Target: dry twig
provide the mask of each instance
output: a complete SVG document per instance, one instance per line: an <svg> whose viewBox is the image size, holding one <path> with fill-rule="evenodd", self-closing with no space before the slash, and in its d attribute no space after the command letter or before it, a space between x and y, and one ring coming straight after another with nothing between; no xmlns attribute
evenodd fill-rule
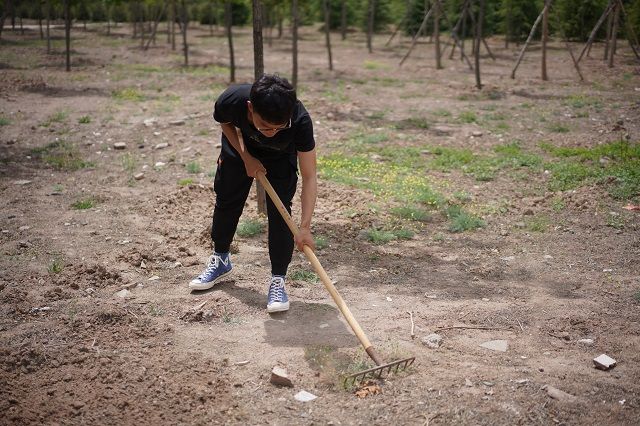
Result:
<svg viewBox="0 0 640 426"><path fill-rule="evenodd" d="M412 339L415 339L415 335L414 330L415 326L413 318L413 315L411 311L408 311L409 315L410 315L411 327L411 332L410 334Z"/></svg>

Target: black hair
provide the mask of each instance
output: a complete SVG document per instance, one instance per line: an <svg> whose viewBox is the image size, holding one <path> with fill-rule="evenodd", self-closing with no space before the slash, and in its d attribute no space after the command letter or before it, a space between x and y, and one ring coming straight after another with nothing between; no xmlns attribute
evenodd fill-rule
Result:
<svg viewBox="0 0 640 426"><path fill-rule="evenodd" d="M288 80L277 75L263 74L252 86L250 93L250 100L254 110L264 120L272 124L280 124L288 122L292 115L297 99L295 90Z"/></svg>

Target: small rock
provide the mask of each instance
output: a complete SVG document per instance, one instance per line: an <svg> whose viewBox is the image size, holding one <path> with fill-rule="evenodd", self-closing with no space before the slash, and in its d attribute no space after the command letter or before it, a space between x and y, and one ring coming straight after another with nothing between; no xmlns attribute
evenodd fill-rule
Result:
<svg viewBox="0 0 640 426"><path fill-rule="evenodd" d="M151 277L147 280L150 281L155 281L160 279L160 277L156 275L155 275Z"/></svg>
<svg viewBox="0 0 640 426"><path fill-rule="evenodd" d="M534 215L534 211L532 209L528 209L524 211L524 215L527 216L532 216Z"/></svg>
<svg viewBox="0 0 640 426"><path fill-rule="evenodd" d="M145 262L144 261L143 259L140 263L139 267L143 269L146 269L147 267Z"/></svg>
<svg viewBox="0 0 640 426"><path fill-rule="evenodd" d="M437 299L437 296L435 295L426 295L427 298L432 299Z"/></svg>
<svg viewBox="0 0 640 426"><path fill-rule="evenodd" d="M156 162L154 166L156 168L161 168L165 166L167 164L163 162Z"/></svg>
<svg viewBox="0 0 640 426"><path fill-rule="evenodd" d="M169 122L170 125L175 126L181 126L185 124L185 120L181 119L177 119L179 120L173 120Z"/></svg>
<svg viewBox="0 0 640 426"><path fill-rule="evenodd" d="M31 245L32 244L27 241L19 241L18 245L19 245L20 248L29 248Z"/></svg>
<svg viewBox="0 0 640 426"><path fill-rule="evenodd" d="M587 346L591 346L594 344L594 340L592 339L586 338L584 339L579 339L577 342L580 344Z"/></svg>
<svg viewBox="0 0 640 426"><path fill-rule="evenodd" d="M493 341L488 341L481 344L480 346L484 348L496 351L505 352L508 350L508 344L507 340L491 340Z"/></svg>
<svg viewBox="0 0 640 426"><path fill-rule="evenodd" d="M552 398L558 400L562 402L573 402L577 400L576 396L570 394L556 388L550 385L546 385L542 387L546 390L548 395Z"/></svg>
<svg viewBox="0 0 640 426"><path fill-rule="evenodd" d="M145 119L144 122L143 122L146 127L150 127L155 125L158 121L158 119L156 118L148 118L150 119Z"/></svg>
<svg viewBox="0 0 640 426"><path fill-rule="evenodd" d="M239 361L235 363L234 364L234 365L239 366L244 366L248 364L249 364L250 361L246 360L244 361Z"/></svg>
<svg viewBox="0 0 640 426"><path fill-rule="evenodd" d="M83 402L79 401L75 401L71 404L74 409L81 409L85 404Z"/></svg>
<svg viewBox="0 0 640 426"><path fill-rule="evenodd" d="M16 185L21 185L21 186L30 184L33 181L29 180L18 180L13 182Z"/></svg>
<svg viewBox="0 0 640 426"><path fill-rule="evenodd" d="M436 349L440 347L443 341L443 337L436 333L432 333L422 338L422 343L426 346L433 349Z"/></svg>
<svg viewBox="0 0 640 426"><path fill-rule="evenodd" d="M612 358L605 354L602 354L593 360L594 363L596 368L603 370L607 370L612 368L616 366L616 360Z"/></svg>
<svg viewBox="0 0 640 426"><path fill-rule="evenodd" d="M465 379L465 386L469 387L473 387L473 383L470 379L466 378Z"/></svg>
<svg viewBox="0 0 640 426"><path fill-rule="evenodd" d="M115 296L122 298L129 298L133 297L133 295L129 290L125 289L123 289L116 293L115 292Z"/></svg>
<svg viewBox="0 0 640 426"><path fill-rule="evenodd" d="M313 400L317 398L317 396L306 391L303 390L299 392L293 397L298 401L303 402L308 402Z"/></svg>
<svg viewBox="0 0 640 426"><path fill-rule="evenodd" d="M483 136L483 132L478 130L474 131L472 133L473 138L474 137L479 137Z"/></svg>
<svg viewBox="0 0 640 426"><path fill-rule="evenodd" d="M272 369L270 380L270 383L279 386L293 387L293 383L291 381L288 377L286 370L277 366Z"/></svg>
<svg viewBox="0 0 640 426"><path fill-rule="evenodd" d="M140 172L142 173L138 173L133 176L135 180L140 180L144 178L144 173Z"/></svg>
<svg viewBox="0 0 640 426"><path fill-rule="evenodd" d="M19 230L22 231L29 230L30 228L30 226L26 225L19 227Z"/></svg>
<svg viewBox="0 0 640 426"><path fill-rule="evenodd" d="M117 150L122 150L126 149L126 143L122 142L117 142L112 146Z"/></svg>
<svg viewBox="0 0 640 426"><path fill-rule="evenodd" d="M167 148L169 145L168 143L164 142L162 143L158 143L160 144L155 145L154 149L158 150L161 149Z"/></svg>

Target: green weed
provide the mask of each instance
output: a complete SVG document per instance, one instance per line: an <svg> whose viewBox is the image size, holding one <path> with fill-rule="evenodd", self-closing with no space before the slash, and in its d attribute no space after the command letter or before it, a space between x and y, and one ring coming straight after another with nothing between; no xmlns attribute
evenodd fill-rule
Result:
<svg viewBox="0 0 640 426"><path fill-rule="evenodd" d="M201 173L202 169L198 162L190 162L185 165L186 170L190 173L193 174Z"/></svg>
<svg viewBox="0 0 640 426"><path fill-rule="evenodd" d="M364 68L368 70L386 69L388 66L384 64L375 61L365 60L363 64Z"/></svg>
<svg viewBox="0 0 640 426"><path fill-rule="evenodd" d="M184 187L184 186L188 186L194 183L194 180L191 178L184 178L179 180L178 181L178 185Z"/></svg>
<svg viewBox="0 0 640 426"><path fill-rule="evenodd" d="M373 244L380 245L388 243L388 242L400 239L411 239L414 235L413 231L404 228L393 230L381 230L372 228L364 231L364 233L368 241L372 242Z"/></svg>
<svg viewBox="0 0 640 426"><path fill-rule="evenodd" d="M478 119L476 113L472 111L463 111L463 112L459 114L458 119L460 122L465 123L477 123Z"/></svg>
<svg viewBox="0 0 640 426"><path fill-rule="evenodd" d="M121 163L124 170L126 173L131 174L136 170L137 166L137 161L135 156L130 153L127 153L121 156Z"/></svg>
<svg viewBox="0 0 640 426"><path fill-rule="evenodd" d="M569 133L570 129L566 126L562 124L558 123L553 123L548 126L549 130L556 133Z"/></svg>
<svg viewBox="0 0 640 426"><path fill-rule="evenodd" d="M83 210L90 209L96 206L97 202L93 197L89 197L91 198L87 198L74 202L71 206L72 208L78 210Z"/></svg>
<svg viewBox="0 0 640 426"><path fill-rule="evenodd" d="M69 115L69 111L65 110L61 110L56 112L49 116L45 122L41 123L42 128L43 127L48 127L53 123L61 123L66 121Z"/></svg>
<svg viewBox="0 0 640 426"><path fill-rule="evenodd" d="M243 237L253 237L263 232L265 227L264 221L256 219L249 219L240 223L237 228L236 232L238 236Z"/></svg>
<svg viewBox="0 0 640 426"><path fill-rule="evenodd" d="M640 302L640 290L638 291L634 294L634 297L635 301Z"/></svg>
<svg viewBox="0 0 640 426"><path fill-rule="evenodd" d="M429 129L430 125L427 119L423 117L410 117L395 123L395 128L400 130L409 129Z"/></svg>
<svg viewBox="0 0 640 426"><path fill-rule="evenodd" d="M64 266L64 262L61 258L57 257L56 257L49 263L48 267L48 271L49 273L58 274L63 270Z"/></svg>
<svg viewBox="0 0 640 426"><path fill-rule="evenodd" d="M78 120L78 123L81 124L87 124L91 122L91 117L87 115L83 115L85 116L81 116Z"/></svg>
<svg viewBox="0 0 640 426"><path fill-rule="evenodd" d="M137 89L133 88L123 88L125 89L115 90L112 93L112 98L113 98L119 101L140 102L146 99L145 95Z"/></svg>
<svg viewBox="0 0 640 426"><path fill-rule="evenodd" d="M314 272L302 269L296 269L289 274L289 279L296 281L302 281L311 283L315 283L319 281L318 276Z"/></svg>
<svg viewBox="0 0 640 426"><path fill-rule="evenodd" d="M92 162L87 162L82 159L78 150L76 147L63 140L58 140L40 148L36 148L31 151L34 156L40 158L46 163L58 169L65 170L78 170L84 168L90 168L96 165Z"/></svg>
<svg viewBox="0 0 640 426"><path fill-rule="evenodd" d="M554 197L551 201L551 205L552 209L556 212L560 212L566 208L566 204L562 198L558 197Z"/></svg>
<svg viewBox="0 0 640 426"><path fill-rule="evenodd" d="M446 210L446 214L451 223L448 229L452 232L462 232L470 230L474 230L485 226L485 222L481 219L465 211L458 205L451 205Z"/></svg>
<svg viewBox="0 0 640 426"><path fill-rule="evenodd" d="M10 124L11 124L11 120L4 116L0 116L0 126L6 126Z"/></svg>
<svg viewBox="0 0 640 426"><path fill-rule="evenodd" d="M550 225L550 220L547 216L541 215L526 219L525 221L525 229L531 232L538 232L542 233L547 231Z"/></svg>
<svg viewBox="0 0 640 426"><path fill-rule="evenodd" d="M422 208L417 206L403 206L401 207L396 207L391 209L392 214L401 218L414 221L423 222L430 221L431 217L430 213L426 211Z"/></svg>
<svg viewBox="0 0 640 426"><path fill-rule="evenodd" d="M564 104L573 108L578 109L591 106L597 109L601 108L602 104L600 100L596 98L588 96L582 95L571 95L564 99Z"/></svg>
<svg viewBox="0 0 640 426"><path fill-rule="evenodd" d="M319 250L323 250L324 248L328 247L329 243L327 238L323 236L319 235L314 237L314 241L317 249Z"/></svg>
<svg viewBox="0 0 640 426"><path fill-rule="evenodd" d="M611 212L608 216L606 220L606 225L615 229L623 229L625 226L625 221L623 217L619 214L614 212Z"/></svg>
<svg viewBox="0 0 640 426"><path fill-rule="evenodd" d="M452 116L452 113L446 109L440 108L435 110L431 113L435 116L440 117L448 117Z"/></svg>
<svg viewBox="0 0 640 426"><path fill-rule="evenodd" d="M164 314L164 310L162 310L159 306L155 304L151 304L148 309L149 316L150 315L156 317L161 316Z"/></svg>

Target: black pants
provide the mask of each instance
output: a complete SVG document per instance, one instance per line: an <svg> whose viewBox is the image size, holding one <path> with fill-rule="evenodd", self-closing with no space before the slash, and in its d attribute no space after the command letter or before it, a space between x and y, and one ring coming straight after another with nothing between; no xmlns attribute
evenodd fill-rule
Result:
<svg viewBox="0 0 640 426"><path fill-rule="evenodd" d="M222 154L219 158L214 183L214 189L216 196L211 235L215 251L219 253L225 253L229 251L236 229L252 184L253 178L248 177L242 160ZM272 274L277 275L286 275L288 266L291 261L294 245L293 236L287 225L267 194L268 234L268 243ZM267 171L266 176L287 209L291 214L291 201L296 191L297 179L296 169L286 157L278 160L262 162Z"/></svg>

